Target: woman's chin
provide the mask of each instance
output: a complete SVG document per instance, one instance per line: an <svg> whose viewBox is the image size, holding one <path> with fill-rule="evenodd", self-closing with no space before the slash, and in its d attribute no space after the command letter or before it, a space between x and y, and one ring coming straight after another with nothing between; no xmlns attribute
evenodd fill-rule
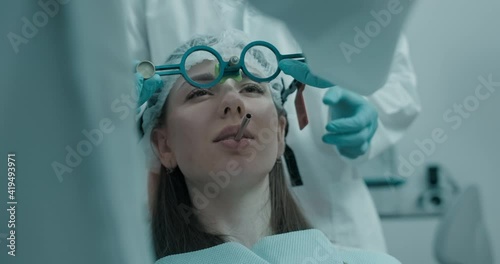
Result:
<svg viewBox="0 0 500 264"><path fill-rule="evenodd" d="M274 164L273 162L269 161L269 159L263 159L263 156L247 155L236 155L225 155L225 157L221 157L216 163L215 161L211 174L226 173L232 177L236 177L239 175L247 175L247 177L254 175L266 174L273 168Z"/></svg>

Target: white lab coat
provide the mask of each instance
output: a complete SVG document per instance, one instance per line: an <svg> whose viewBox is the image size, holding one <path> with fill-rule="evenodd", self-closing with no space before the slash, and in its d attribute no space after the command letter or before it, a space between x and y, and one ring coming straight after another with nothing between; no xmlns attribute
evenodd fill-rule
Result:
<svg viewBox="0 0 500 264"><path fill-rule="evenodd" d="M391 69L392 58L402 28L415 3L413 0L351 0L347 1L301 0L247 0L252 4L267 14L283 21L300 44L308 59L309 68L317 75L321 76L342 87L346 87L362 95L368 95L377 90L386 83L386 78Z"/></svg>
<svg viewBox="0 0 500 264"><path fill-rule="evenodd" d="M370 195L363 180L357 173L353 164L375 157L382 151L399 140L405 130L414 120L420 109L420 105L416 91L416 81L409 58L407 42L403 37L398 46L387 84L368 98L376 107L379 113L379 127L373 139L369 151L363 156L353 161L341 157L334 146L323 143L320 137L326 133L325 128L328 117L328 108L320 102L326 90L309 87L304 90L304 97L310 122L304 130L299 130L293 101L295 94L290 95L285 105L290 125L286 143L293 149L303 181L303 186L292 187L306 215L315 228L322 230L332 242L342 245L382 251L386 251L386 247L377 213ZM167 1L147 0L143 3L138 1L135 6L130 8L129 27L129 37L135 52L134 56L139 60L148 59L157 64L162 64L173 50L196 34L217 34L225 28L236 28L244 31L254 40L263 40L271 42L284 54L300 52L300 48L294 40L286 26L281 22L263 15L252 8L244 1L219 0L215 1L193 0L173 0Z"/></svg>

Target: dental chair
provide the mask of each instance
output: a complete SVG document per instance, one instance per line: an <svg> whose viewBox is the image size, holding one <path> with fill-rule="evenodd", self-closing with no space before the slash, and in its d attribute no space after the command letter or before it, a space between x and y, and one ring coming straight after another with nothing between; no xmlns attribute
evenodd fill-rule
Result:
<svg viewBox="0 0 500 264"><path fill-rule="evenodd" d="M489 236L482 218L482 207L480 201L479 192L477 186L473 185L468 187L459 195L454 203L447 210L442 220L438 225L434 239L434 255L440 264L493 264L492 250Z"/></svg>

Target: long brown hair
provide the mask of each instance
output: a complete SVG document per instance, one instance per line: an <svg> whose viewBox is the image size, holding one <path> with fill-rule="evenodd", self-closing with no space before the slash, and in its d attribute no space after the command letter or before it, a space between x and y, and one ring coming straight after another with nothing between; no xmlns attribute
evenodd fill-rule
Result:
<svg viewBox="0 0 500 264"><path fill-rule="evenodd" d="M155 198L152 202L152 235L156 255L158 259L169 255L190 252L215 246L227 242L225 235L209 233L194 213L195 209L190 198L184 175L178 167L170 171L162 165ZM277 161L269 173L269 180L271 211L270 224L274 234L278 234L307 229L311 228L309 224L292 196L286 184L281 162ZM163 127L166 114L165 108L159 118L158 127ZM286 117L286 113L283 108L277 106L278 114Z"/></svg>

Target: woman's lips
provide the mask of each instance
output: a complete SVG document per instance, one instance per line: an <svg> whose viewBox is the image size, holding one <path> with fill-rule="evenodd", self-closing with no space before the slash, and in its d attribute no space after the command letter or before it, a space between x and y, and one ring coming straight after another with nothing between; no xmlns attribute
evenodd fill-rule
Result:
<svg viewBox="0 0 500 264"><path fill-rule="evenodd" d="M224 140L218 141L216 143L221 145L227 148L232 149L239 149L244 148L250 145L250 141L254 139L244 138L243 138L238 141L237 141L233 138L229 138Z"/></svg>
<svg viewBox="0 0 500 264"><path fill-rule="evenodd" d="M226 126L225 128L221 130L219 134L213 141L214 142L218 142L222 140L231 139L235 139L233 138L237 135L238 131L239 133L240 125L235 125L231 126ZM243 134L243 138L249 138L253 139L254 138L251 132L247 129L245 129Z"/></svg>

